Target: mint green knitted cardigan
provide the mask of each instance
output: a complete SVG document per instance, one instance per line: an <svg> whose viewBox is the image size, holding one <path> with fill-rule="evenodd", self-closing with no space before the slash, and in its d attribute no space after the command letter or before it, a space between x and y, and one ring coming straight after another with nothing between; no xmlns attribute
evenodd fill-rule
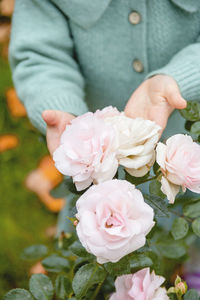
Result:
<svg viewBox="0 0 200 300"><path fill-rule="evenodd" d="M16 0L10 47L10 62L13 73L13 78L18 95L26 107L32 123L44 133L45 125L41 117L42 110L53 109L62 110L77 115L109 105L113 105L122 110L131 95L144 79L156 74L167 74L175 78L180 88L183 97L188 100L200 99L200 0ZM179 116L176 112L168 123L168 134L182 131L182 124ZM129 15L133 10L141 15L141 22L135 25L130 23ZM132 66L135 58L143 63L143 72L136 72Z"/></svg>

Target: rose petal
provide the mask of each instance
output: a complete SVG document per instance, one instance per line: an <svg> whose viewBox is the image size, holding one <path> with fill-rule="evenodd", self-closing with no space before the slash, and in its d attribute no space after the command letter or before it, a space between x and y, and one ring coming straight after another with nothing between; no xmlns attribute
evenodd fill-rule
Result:
<svg viewBox="0 0 200 300"><path fill-rule="evenodd" d="M169 181L163 176L161 180L161 191L166 195L168 200L169 200L169 203L173 204L175 200L176 195L177 195L180 189L180 187L179 186L174 184Z"/></svg>

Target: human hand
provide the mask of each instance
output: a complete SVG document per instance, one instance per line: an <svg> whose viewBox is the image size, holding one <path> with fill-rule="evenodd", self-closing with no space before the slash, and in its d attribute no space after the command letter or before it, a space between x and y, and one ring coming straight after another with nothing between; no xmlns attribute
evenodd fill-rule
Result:
<svg viewBox="0 0 200 300"><path fill-rule="evenodd" d="M54 110L46 110L42 113L42 117L44 121L45 121L47 125L47 129L46 134L47 144L50 154L53 155L53 153L59 145L60 143L60 139L61 135L65 129L67 124L69 124L72 119L76 117L66 112Z"/></svg>
<svg viewBox="0 0 200 300"><path fill-rule="evenodd" d="M130 98L125 108L125 114L129 117L133 118L140 117L154 121L162 127L162 131L164 130L167 124L168 118L174 109L183 109L187 106L187 102L182 97L178 86L176 82L172 77L165 75L157 75L148 79L141 84L135 91Z"/></svg>

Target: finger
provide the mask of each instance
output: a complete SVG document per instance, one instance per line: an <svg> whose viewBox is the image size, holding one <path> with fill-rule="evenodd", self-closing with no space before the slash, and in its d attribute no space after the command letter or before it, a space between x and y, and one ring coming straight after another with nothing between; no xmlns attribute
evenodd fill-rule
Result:
<svg viewBox="0 0 200 300"><path fill-rule="evenodd" d="M58 125L62 112L53 110L45 110L42 114L43 120L46 122L47 126L54 126Z"/></svg>
<svg viewBox="0 0 200 300"><path fill-rule="evenodd" d="M174 108L178 109L182 109L186 108L187 104L187 101L181 96L178 86L174 86L173 88L167 89L166 94L167 100L170 105Z"/></svg>
<svg viewBox="0 0 200 300"><path fill-rule="evenodd" d="M54 152L60 144L60 135L56 129L55 131L56 127L49 127L51 128L47 130L46 138L47 140L47 145L50 153L52 156Z"/></svg>

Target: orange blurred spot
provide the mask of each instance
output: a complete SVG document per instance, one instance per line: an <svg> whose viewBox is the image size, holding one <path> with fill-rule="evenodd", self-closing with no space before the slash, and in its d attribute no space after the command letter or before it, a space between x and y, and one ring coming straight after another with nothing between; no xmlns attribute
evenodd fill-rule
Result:
<svg viewBox="0 0 200 300"><path fill-rule="evenodd" d="M51 188L53 188L58 185L58 184L62 182L63 178L63 176L56 168L53 159L49 155L42 158L39 164L39 167L45 178L49 180L51 182L52 186Z"/></svg>
<svg viewBox="0 0 200 300"><path fill-rule="evenodd" d="M2 24L0 24L0 43L5 43L9 41L10 35L11 25L6 23Z"/></svg>
<svg viewBox="0 0 200 300"><path fill-rule="evenodd" d="M15 148L19 145L19 141L17 137L18 136L12 135L2 135L4 136L0 136L0 152L5 152L3 151L9 150Z"/></svg>
<svg viewBox="0 0 200 300"><path fill-rule="evenodd" d="M26 116L26 112L25 108L21 102L20 101L18 97L14 88L11 88L6 92L7 104L11 114L15 117L22 117Z"/></svg>
<svg viewBox="0 0 200 300"><path fill-rule="evenodd" d="M13 14L14 6L15 1L13 0L1 0L0 5L0 9L1 15L6 16L11 16Z"/></svg>
<svg viewBox="0 0 200 300"><path fill-rule="evenodd" d="M40 262L38 262L30 268L29 273L30 275L37 274L41 274L39 273L43 274L47 274L46 270L44 268Z"/></svg>
<svg viewBox="0 0 200 300"><path fill-rule="evenodd" d="M27 188L36 193L41 201L50 211L54 212L58 212L63 208L65 204L65 200L62 198L55 198L50 195L50 191L60 183L62 182L63 177L57 170L54 165L54 163L51 157L50 156L46 156L41 159L41 160L37 169L31 172L27 177L25 183Z"/></svg>

